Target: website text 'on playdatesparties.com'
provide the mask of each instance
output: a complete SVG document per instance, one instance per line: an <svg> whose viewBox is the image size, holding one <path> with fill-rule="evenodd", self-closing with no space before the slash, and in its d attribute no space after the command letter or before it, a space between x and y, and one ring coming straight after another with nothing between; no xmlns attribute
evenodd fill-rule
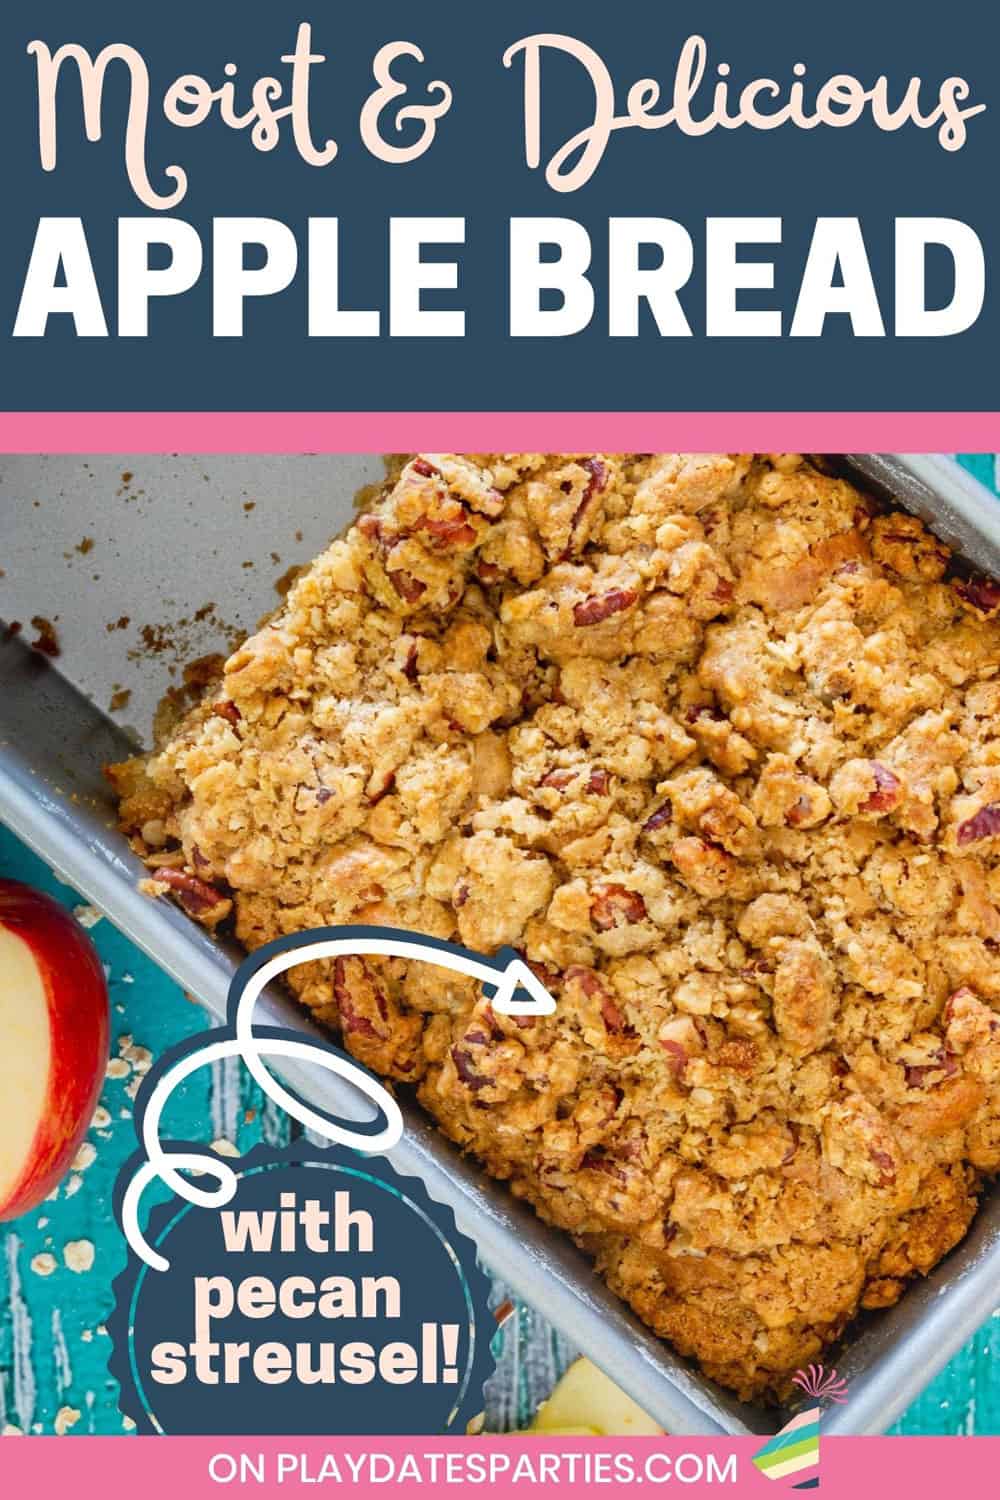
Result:
<svg viewBox="0 0 1000 1500"><path fill-rule="evenodd" d="M46 0L0 18L7 215L0 256L0 1429L0 1479L12 1495L83 1480L115 1493L491 1490L502 1495L657 1486L697 1493L816 1488L844 1497L891 1475L920 1493L988 1485L1000 1449L1000 978L1000 406L996 381L996 19L965 0L934 16L846 1L834 14L768 7L518 5L469 21L452 2L361 11L79 7Z"/></svg>

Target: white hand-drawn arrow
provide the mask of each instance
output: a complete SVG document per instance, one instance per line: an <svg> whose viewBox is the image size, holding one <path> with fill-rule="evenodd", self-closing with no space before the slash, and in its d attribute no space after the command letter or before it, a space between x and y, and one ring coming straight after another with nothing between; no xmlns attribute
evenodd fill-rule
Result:
<svg viewBox="0 0 1000 1500"><path fill-rule="evenodd" d="M304 1126L325 1139L367 1153L387 1152L399 1142L405 1128L397 1101L380 1083L342 1054L321 1041L293 1036L260 1038L254 1032L254 1011L260 995L269 982L299 964L342 957L401 957L468 975L492 992L489 1003L498 1014L543 1016L555 1012L555 1000L523 960L513 957L502 971L462 949L439 946L400 934L370 936L355 932L344 938L325 938L278 952L249 975L235 1009L235 1035L210 1043L180 1059L157 1080L142 1110L142 1141L148 1160L138 1167L123 1196L121 1214L122 1227L133 1251L154 1270L167 1271L170 1263L147 1243L139 1224L139 1205L144 1188L156 1179L193 1206L219 1209L232 1200L238 1187L238 1174L212 1151L176 1151L161 1142L160 1129L164 1110L175 1089L197 1069L227 1057L240 1057L264 1093ZM286 1057L310 1062L348 1080L373 1102L386 1120L382 1131L361 1135L317 1112L283 1087L265 1065L263 1058ZM195 1171L215 1178L216 1188L201 1188L182 1173ZM530 998L514 999L519 990Z"/></svg>

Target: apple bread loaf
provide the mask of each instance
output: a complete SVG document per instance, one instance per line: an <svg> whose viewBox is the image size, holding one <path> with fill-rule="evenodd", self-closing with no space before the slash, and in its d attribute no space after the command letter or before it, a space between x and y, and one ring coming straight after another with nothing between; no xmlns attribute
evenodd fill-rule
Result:
<svg viewBox="0 0 1000 1500"><path fill-rule="evenodd" d="M454 940L487 954L508 943L524 953L558 1001L550 1019L497 1016L473 982L424 965L353 958L292 971L298 997L365 1065L415 1091L445 1133L590 1252L600 1273L655 1331L744 1398L781 1396L793 1371L818 1355L860 1309L888 1306L966 1233L984 1177L1000 1167L1000 586L954 570L945 547L912 515L886 513L850 483L795 455L421 455L396 468L378 501L294 583L281 610L226 661L224 673L154 754L111 768L124 826L150 867L150 886L210 926L228 922L248 950L286 933L334 923L373 922Z"/></svg>

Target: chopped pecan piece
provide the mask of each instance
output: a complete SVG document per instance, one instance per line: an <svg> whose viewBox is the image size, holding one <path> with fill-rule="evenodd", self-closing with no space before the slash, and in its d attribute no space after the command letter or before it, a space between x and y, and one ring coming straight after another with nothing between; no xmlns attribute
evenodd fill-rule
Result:
<svg viewBox="0 0 1000 1500"><path fill-rule="evenodd" d="M981 1001L969 987L963 985L951 995L944 1008L944 1017L949 1045L960 1051L1000 1034L1000 1016Z"/></svg>
<svg viewBox="0 0 1000 1500"><path fill-rule="evenodd" d="M642 826L642 833L651 834L671 822L672 816L672 810L671 803L666 801L648 817Z"/></svg>
<svg viewBox="0 0 1000 1500"><path fill-rule="evenodd" d="M381 520L376 516L369 514L360 516L357 522L357 528L360 534L368 540L380 545L383 541L383 528Z"/></svg>
<svg viewBox="0 0 1000 1500"><path fill-rule="evenodd" d="M593 970L580 965L573 965L566 970L564 978L566 984L577 983L588 997L592 997L597 994L607 993L605 986L599 975Z"/></svg>
<svg viewBox="0 0 1000 1500"><path fill-rule="evenodd" d="M547 988L551 989L560 981L561 975L558 969L546 963L530 958L523 949L517 949L518 955L531 971ZM528 1020L533 1018L521 1016L520 1020Z"/></svg>
<svg viewBox="0 0 1000 1500"><path fill-rule="evenodd" d="M895 1183L896 1177L896 1168L894 1159L889 1152L873 1146L869 1153L871 1159L880 1171L879 1186L889 1186Z"/></svg>
<svg viewBox="0 0 1000 1500"><path fill-rule="evenodd" d="M608 996L601 1001L601 1014L608 1031L614 1034L624 1034L629 1028L622 1012L614 1000Z"/></svg>
<svg viewBox="0 0 1000 1500"><path fill-rule="evenodd" d="M893 772L879 762L873 760L869 765L877 789L860 804L859 812L878 812L889 811L897 805L900 799L901 782Z"/></svg>
<svg viewBox="0 0 1000 1500"><path fill-rule="evenodd" d="M585 499L589 499L592 494L602 492L606 486L607 480L607 467L601 459L594 457L587 457L582 460L582 466L587 470L591 477L585 493Z"/></svg>
<svg viewBox="0 0 1000 1500"><path fill-rule="evenodd" d="M634 1036L634 1031L629 1025L622 1011L601 977L594 970L581 966L572 966L565 972L565 983L570 984L577 983L588 998L598 999L601 1018L609 1033L620 1036Z"/></svg>
<svg viewBox="0 0 1000 1500"><path fill-rule="evenodd" d="M953 1019L969 1008L970 1001L976 1005L982 1004L973 990L968 986L961 986L950 995L944 1007L943 1017L946 1024L950 1024Z"/></svg>
<svg viewBox="0 0 1000 1500"><path fill-rule="evenodd" d="M568 787L575 777L575 772L569 769L561 769L557 768L545 775L538 784L542 787L554 788L561 791Z"/></svg>
<svg viewBox="0 0 1000 1500"><path fill-rule="evenodd" d="M698 837L692 836L677 840L670 849L670 857L683 880L699 894L711 899L721 897L730 887L736 862L720 847Z"/></svg>
<svg viewBox="0 0 1000 1500"><path fill-rule="evenodd" d="M838 768L830 782L830 796L839 813L849 816L858 815L878 816L896 809L903 801L903 787L899 776L881 762L865 759L849 759Z"/></svg>
<svg viewBox="0 0 1000 1500"><path fill-rule="evenodd" d="M793 827L807 826L811 823L813 815L813 808L811 799L806 795L802 795L797 800L787 811L785 815L785 822Z"/></svg>
<svg viewBox="0 0 1000 1500"><path fill-rule="evenodd" d="M634 924L643 920L647 914L645 903L640 893L617 883L602 883L595 886L591 902L591 923L597 931L604 932L625 924Z"/></svg>
<svg viewBox="0 0 1000 1500"><path fill-rule="evenodd" d="M790 1141L781 1159L780 1165L785 1166L790 1164L798 1153L800 1138L800 1128L796 1121L789 1121L788 1126Z"/></svg>
<svg viewBox="0 0 1000 1500"><path fill-rule="evenodd" d="M224 700L214 704L212 710L215 715L225 719L234 725L241 721L242 715L236 704L231 701Z"/></svg>
<svg viewBox="0 0 1000 1500"><path fill-rule="evenodd" d="M389 580L399 597L408 603L416 603L426 591L427 584L401 569L388 569L387 574Z"/></svg>
<svg viewBox="0 0 1000 1500"><path fill-rule="evenodd" d="M850 1176L861 1178L881 1188L893 1185L896 1181L898 1156L896 1142L887 1122L877 1109L862 1094L852 1092L830 1107L823 1124L824 1153L831 1165Z"/></svg>
<svg viewBox="0 0 1000 1500"><path fill-rule="evenodd" d="M596 625L629 608L636 602L638 596L635 590L628 589L614 589L603 595L591 595L573 607L573 618L575 625L582 627Z"/></svg>
<svg viewBox="0 0 1000 1500"><path fill-rule="evenodd" d="M228 898L219 889L198 877L182 870L163 867L159 867L152 872L152 879L169 886L175 895L178 902L189 915L199 919L214 911L223 904L228 904Z"/></svg>
<svg viewBox="0 0 1000 1500"><path fill-rule="evenodd" d="M686 1067L688 1059L688 1053L682 1044L670 1038L661 1038L660 1043L671 1059L671 1066L676 1076L680 1078Z"/></svg>
<svg viewBox="0 0 1000 1500"><path fill-rule="evenodd" d="M1000 582L978 575L967 579L956 579L953 584L954 590L964 602L983 615L993 615L1000 609Z"/></svg>
<svg viewBox="0 0 1000 1500"><path fill-rule="evenodd" d="M929 1076L936 1073L944 1077L951 1077L958 1071L957 1057L944 1047L940 1047L927 1064L904 1065L904 1077L907 1088L923 1089Z"/></svg>
<svg viewBox="0 0 1000 1500"><path fill-rule="evenodd" d="M623 1167L619 1165L608 1155L604 1149L599 1147L587 1151L581 1160L580 1165L582 1169L601 1171L615 1178L620 1183L624 1185L627 1181L627 1175Z"/></svg>
<svg viewBox="0 0 1000 1500"><path fill-rule="evenodd" d="M474 1059L470 1053L454 1045L451 1049L451 1056L457 1073L461 1081L474 1092L489 1085L491 1079L476 1072L473 1065Z"/></svg>
<svg viewBox="0 0 1000 1500"><path fill-rule="evenodd" d="M544 776L538 785L563 791L576 779L579 772L568 768L556 768ZM596 795L607 795L610 784L609 772L599 768L594 768L589 773L583 788L585 792Z"/></svg>
<svg viewBox="0 0 1000 1500"><path fill-rule="evenodd" d="M411 682L416 681L418 674L417 658L418 654L417 640L413 640L408 646L406 658L401 669L403 675Z"/></svg>
<svg viewBox="0 0 1000 1500"><path fill-rule="evenodd" d="M433 518L424 517L416 528L427 532L444 547L453 546L473 546L477 538L476 530L468 523L468 512L459 504L453 513L446 516Z"/></svg>
<svg viewBox="0 0 1000 1500"><path fill-rule="evenodd" d="M1000 833L1000 803L992 803L983 807L971 818L959 825L956 834L956 841L959 846L963 846L993 837Z"/></svg>
<svg viewBox="0 0 1000 1500"><path fill-rule="evenodd" d="M494 1011L489 1001L484 1001L479 1008L479 1013L489 1032L488 1038L478 1029L464 1032L462 1040L468 1043L479 1045L484 1044L486 1040L502 1041L504 1036L502 1028L498 1022Z"/></svg>
<svg viewBox="0 0 1000 1500"><path fill-rule="evenodd" d="M342 1031L346 1035L354 1034L377 1040L384 1040L387 1033L376 1027L370 1014L365 1014L361 1007L365 1006L370 1012L373 1008L383 1022L388 1021L388 1007L385 995L376 983L368 966L362 958L339 957L334 961L333 989Z"/></svg>
<svg viewBox="0 0 1000 1500"><path fill-rule="evenodd" d="M704 1051L704 1037L697 1021L689 1016L676 1016L664 1022L660 1027L657 1036L659 1044L667 1055L672 1072L678 1079L682 1077L691 1056Z"/></svg>
<svg viewBox="0 0 1000 1500"><path fill-rule="evenodd" d="M823 822L830 814L832 805L825 787L798 769L795 759L783 754L776 753L769 756L750 800L751 808L764 827L812 828Z"/></svg>
<svg viewBox="0 0 1000 1500"><path fill-rule="evenodd" d="M871 528L873 556L881 564L905 579L935 581L942 577L948 565L948 551L917 517L901 513L877 516Z"/></svg>
<svg viewBox="0 0 1000 1500"><path fill-rule="evenodd" d="M581 465L588 473L590 477L571 519L569 541L562 554L563 561L569 559L574 551L574 544L587 510L593 498L605 489L607 481L607 469L602 460L592 457L581 459ZM567 481L561 487L566 494L572 490L572 483Z"/></svg>

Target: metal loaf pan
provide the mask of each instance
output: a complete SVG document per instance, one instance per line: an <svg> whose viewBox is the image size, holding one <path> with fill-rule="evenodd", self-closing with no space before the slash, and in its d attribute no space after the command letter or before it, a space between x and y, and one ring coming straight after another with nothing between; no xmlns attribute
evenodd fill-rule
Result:
<svg viewBox="0 0 1000 1500"><path fill-rule="evenodd" d="M55 622L64 653L50 664L16 638L0 643L0 817L216 1016L221 1016L237 952L213 940L168 902L151 902L136 891L142 870L118 832L100 766L131 751L138 735L147 735L153 707L190 657L221 646L219 621L248 631L273 599L268 582L291 563L308 561L349 520L354 492L382 472L376 457L335 456L15 458L0 459L0 616L9 620L45 615ZM551 1230L445 1141L416 1106L407 1107L407 1133L392 1158L400 1170L422 1177L433 1196L448 1201L494 1271L581 1347L669 1430L678 1433L764 1433L776 1430L788 1414L741 1404L679 1358L624 1309L562 1233ZM850 1401L824 1415L825 1432L876 1433L888 1427L1000 1301L1000 1187L993 1186L963 1244L889 1312L859 1320L836 1353L837 1368L850 1382ZM841 461L858 480L925 517L969 564L1000 577L1000 502L949 458L851 455ZM328 1074L288 1068L290 1083L325 1108L352 1118L365 1118L366 1106ZM266 1019L309 1030L309 1022L283 993L266 996ZM126 709L114 716L104 708L123 686L133 694Z"/></svg>

